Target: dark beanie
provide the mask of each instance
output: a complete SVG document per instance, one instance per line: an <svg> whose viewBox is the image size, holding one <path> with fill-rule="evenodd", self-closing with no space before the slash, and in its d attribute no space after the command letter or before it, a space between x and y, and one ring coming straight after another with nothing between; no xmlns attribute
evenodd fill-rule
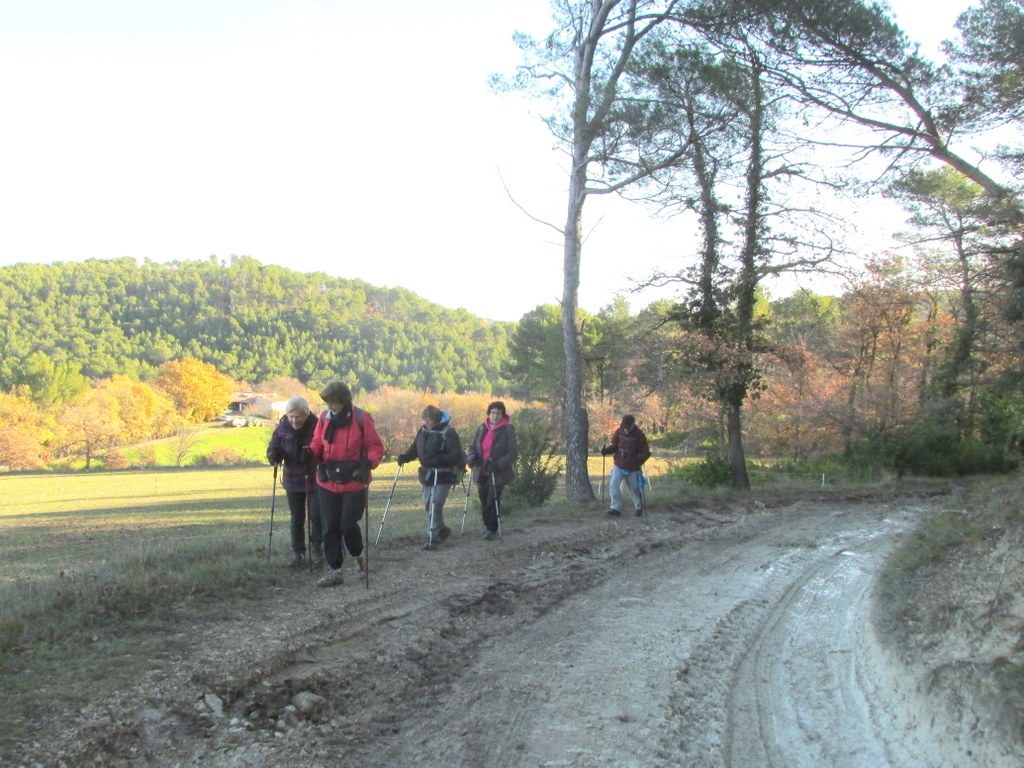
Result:
<svg viewBox="0 0 1024 768"><path fill-rule="evenodd" d="M620 426L621 429L627 430L631 428L635 425L635 419L633 415L625 415L622 419Z"/></svg>

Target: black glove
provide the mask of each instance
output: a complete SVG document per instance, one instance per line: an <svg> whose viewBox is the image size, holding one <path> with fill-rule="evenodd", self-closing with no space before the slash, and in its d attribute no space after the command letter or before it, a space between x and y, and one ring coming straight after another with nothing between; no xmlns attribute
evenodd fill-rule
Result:
<svg viewBox="0 0 1024 768"><path fill-rule="evenodd" d="M609 445L602 446L601 453L603 455L612 455L615 451L613 447Z"/></svg>
<svg viewBox="0 0 1024 768"><path fill-rule="evenodd" d="M352 475L353 480L361 482L368 482L370 475L370 467L368 459L362 459L359 464L359 465Z"/></svg>
<svg viewBox="0 0 1024 768"><path fill-rule="evenodd" d="M272 451L268 451L267 457L270 464L274 465L282 463L283 459L283 453L279 450L281 449L277 449Z"/></svg>
<svg viewBox="0 0 1024 768"><path fill-rule="evenodd" d="M311 450L309 446L303 446L300 451L301 459L304 465L308 466L312 466L313 460Z"/></svg>
<svg viewBox="0 0 1024 768"><path fill-rule="evenodd" d="M403 455L399 455L396 460L399 467L404 466L408 462L408 458Z"/></svg>

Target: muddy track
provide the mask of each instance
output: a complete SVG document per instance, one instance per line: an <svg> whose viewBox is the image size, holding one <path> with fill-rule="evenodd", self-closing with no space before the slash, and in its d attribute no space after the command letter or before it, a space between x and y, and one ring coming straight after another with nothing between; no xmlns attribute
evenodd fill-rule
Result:
<svg viewBox="0 0 1024 768"><path fill-rule="evenodd" d="M115 701L96 702L36 758L40 764L97 765L334 766L340 759L370 766L821 766L934 766L970 764L984 747L943 736L943 722L928 718L929 702L906 670L892 660L874 634L870 617L872 583L888 549L929 509L930 501L908 500L792 505L776 509L662 507L647 518L553 523L507 519L501 542L483 542L468 532L433 554L421 551L417 542L387 542L372 551L369 591L352 566L341 589L315 589L303 577L271 596L257 616L184 628L195 635L190 653L152 671ZM993 749L988 765L1015 764Z"/></svg>

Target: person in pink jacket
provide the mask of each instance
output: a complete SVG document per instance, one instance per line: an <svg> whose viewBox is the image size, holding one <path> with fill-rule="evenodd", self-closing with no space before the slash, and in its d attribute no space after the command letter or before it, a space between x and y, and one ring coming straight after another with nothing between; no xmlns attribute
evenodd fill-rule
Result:
<svg viewBox="0 0 1024 768"><path fill-rule="evenodd" d="M311 459L317 466L318 496L322 518L324 559L328 570L318 582L319 586L335 586L343 583L342 570L345 550L355 558L361 571L365 571L364 543L359 525L367 505L367 488L372 479L371 470L379 466L384 454L384 446L370 414L353 405L351 389L339 379L329 380L320 394L328 409L318 419L309 447Z"/></svg>

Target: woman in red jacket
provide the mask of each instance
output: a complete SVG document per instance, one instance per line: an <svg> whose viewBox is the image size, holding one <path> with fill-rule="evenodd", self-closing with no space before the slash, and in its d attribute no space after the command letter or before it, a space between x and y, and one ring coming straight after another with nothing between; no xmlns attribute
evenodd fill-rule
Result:
<svg viewBox="0 0 1024 768"><path fill-rule="evenodd" d="M318 582L319 587L343 584L342 567L345 548L357 560L361 572L365 570L364 546L359 525L366 507L368 486L372 479L371 470L378 466L384 456L384 446L370 414L354 406L350 388L338 379L328 381L320 395L328 409L319 418L309 447L312 459L317 465L318 493L323 524L323 540L324 558L329 569Z"/></svg>

